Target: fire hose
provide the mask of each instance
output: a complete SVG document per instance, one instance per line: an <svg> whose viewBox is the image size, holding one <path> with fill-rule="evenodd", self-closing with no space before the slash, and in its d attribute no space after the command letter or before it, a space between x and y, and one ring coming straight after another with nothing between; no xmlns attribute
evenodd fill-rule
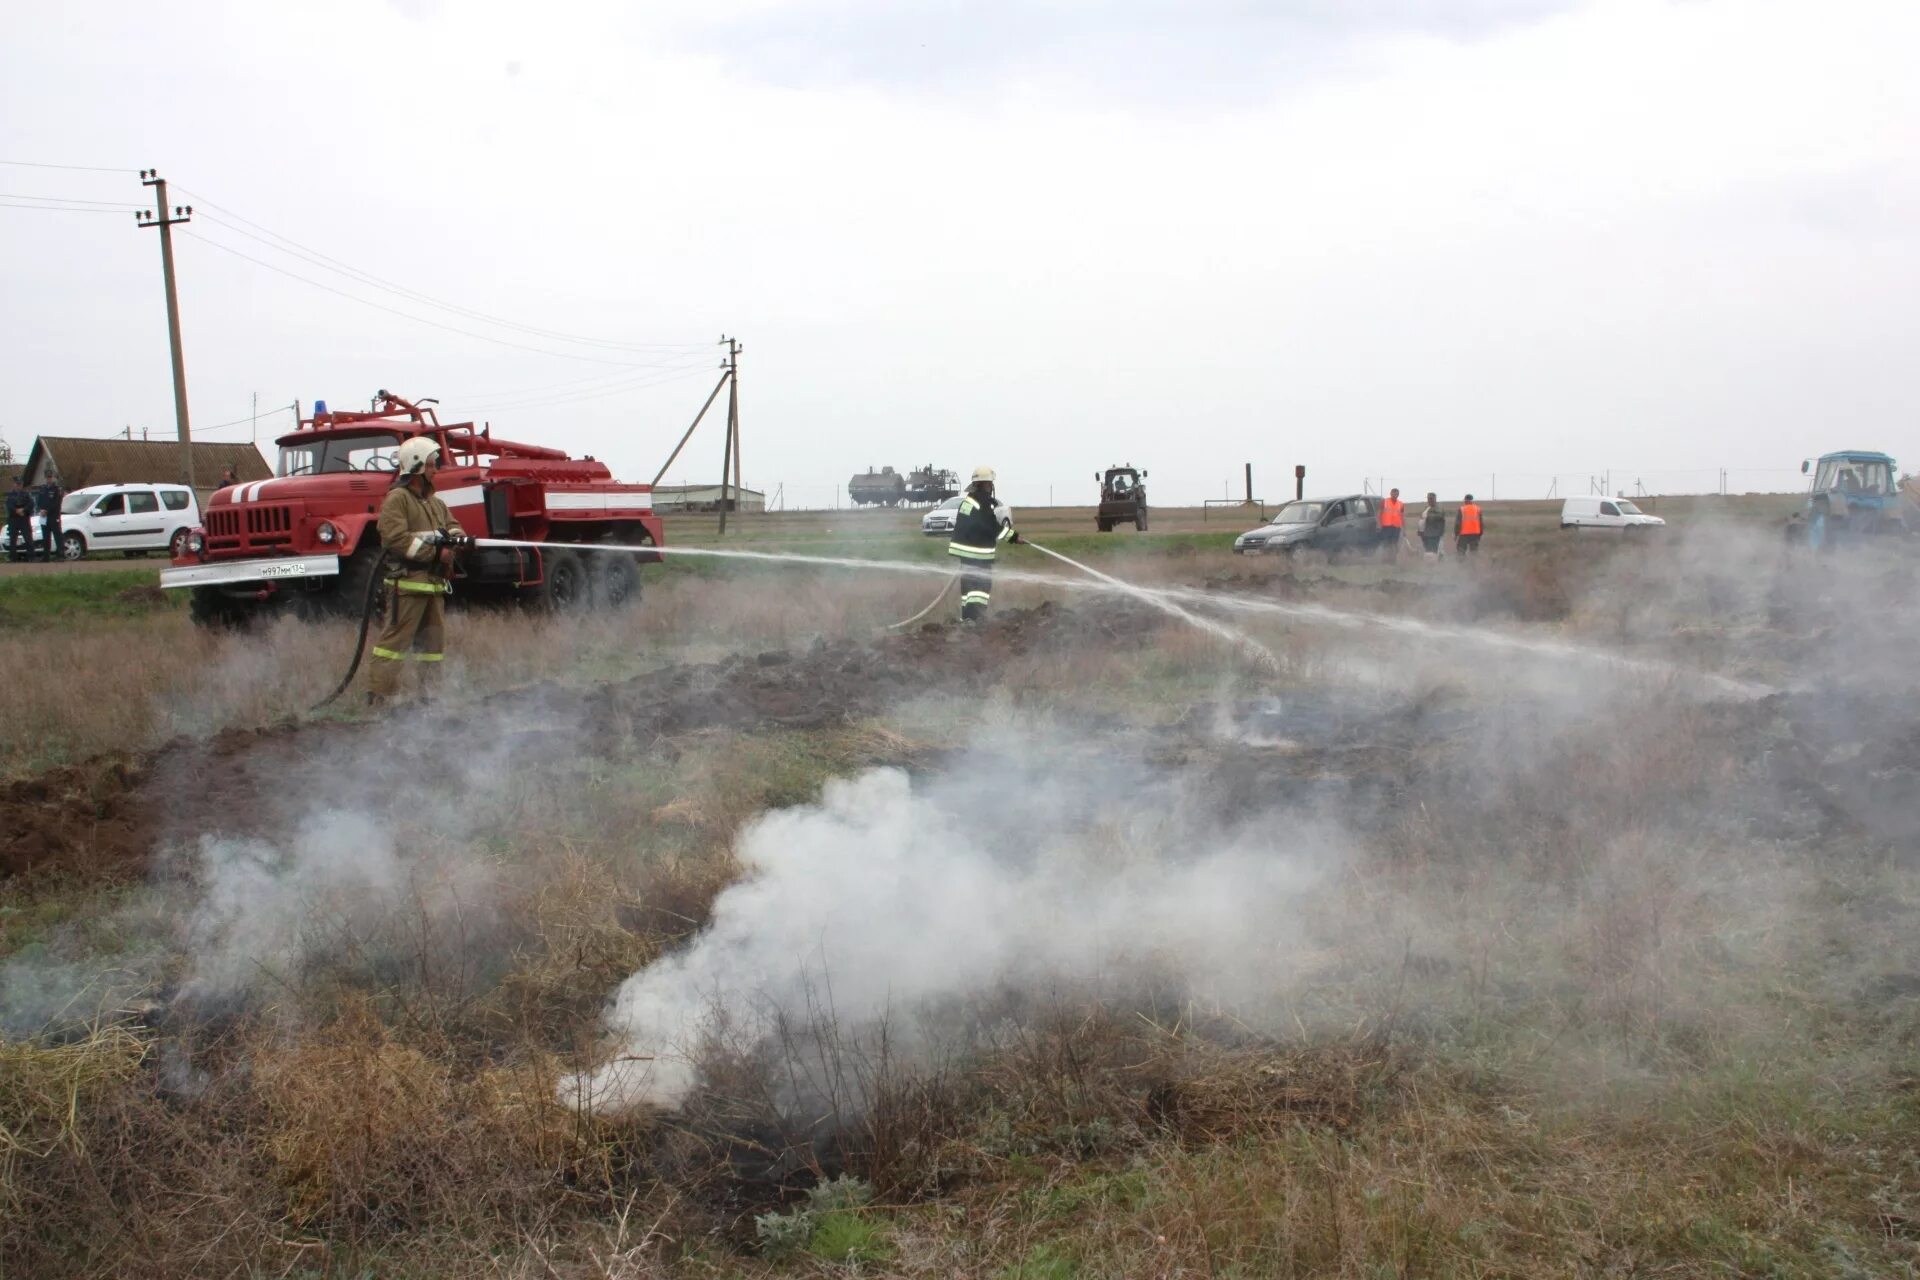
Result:
<svg viewBox="0 0 1920 1280"><path fill-rule="evenodd" d="M324 709L342 695L351 684L361 664L367 641L371 620L377 610L384 581L383 574L376 572L369 575L368 587L360 614L357 637L349 667L338 685L325 697L309 709L310 713Z"/></svg>
<svg viewBox="0 0 1920 1280"><path fill-rule="evenodd" d="M1028 546L1142 602L1242 648L1270 668L1277 667L1277 660L1269 650L1235 629L1193 613L1155 592L1144 590L1023 537L1017 539L1018 544ZM377 607L384 574L371 575L359 622L358 636L350 665L338 685L310 710L319 711L332 703L350 686L361 664L371 620ZM443 530L431 533L432 545L515 547L540 548L547 544L522 540L489 538L475 539ZM933 601L913 616L889 627L890 631L908 627L930 613L946 598L960 574L952 575ZM661 554L654 547L607 544L578 544L574 550ZM766 560L814 559L767 554ZM753 558L755 553L731 553Z"/></svg>

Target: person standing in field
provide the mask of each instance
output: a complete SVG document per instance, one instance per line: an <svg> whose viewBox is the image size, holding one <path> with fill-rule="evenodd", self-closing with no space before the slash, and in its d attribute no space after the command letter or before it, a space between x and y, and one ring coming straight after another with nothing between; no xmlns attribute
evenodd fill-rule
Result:
<svg viewBox="0 0 1920 1280"><path fill-rule="evenodd" d="M6 525L9 561L31 560L32 556L31 515L34 507L33 496L23 483L22 477L16 474L12 479L12 485L5 497Z"/></svg>
<svg viewBox="0 0 1920 1280"><path fill-rule="evenodd" d="M438 674L444 655L444 604L457 551L472 545L472 540L452 518L443 500L434 492L433 479L439 463L440 445L429 437L421 436L404 441L396 452L396 478L381 505L377 528L387 559L387 605L385 626L371 650L368 703L378 707L396 694L405 660L428 664L424 673Z"/></svg>
<svg viewBox="0 0 1920 1280"><path fill-rule="evenodd" d="M61 505L64 495L56 473L50 470L45 479L34 491L35 506L43 521L40 558L50 562L60 555L62 539Z"/></svg>
<svg viewBox="0 0 1920 1280"><path fill-rule="evenodd" d="M1447 518L1443 508L1439 505L1436 492L1429 492L1426 496L1426 505L1421 515L1419 533L1425 554L1436 558L1440 555L1442 542L1445 534Z"/></svg>
<svg viewBox="0 0 1920 1280"><path fill-rule="evenodd" d="M1400 498L1400 491L1396 486L1381 503L1378 515L1381 541L1385 543L1386 555L1390 562L1396 560L1404 532L1404 504Z"/></svg>
<svg viewBox="0 0 1920 1280"><path fill-rule="evenodd" d="M1456 516L1456 549L1463 557L1472 556L1477 557L1483 529L1482 513L1472 494L1468 493Z"/></svg>
<svg viewBox="0 0 1920 1280"><path fill-rule="evenodd" d="M990 605L992 572L1000 542L1020 542L1005 506L994 496L996 474L990 467L976 468L958 510L948 550L961 564L960 619L969 622L984 618Z"/></svg>

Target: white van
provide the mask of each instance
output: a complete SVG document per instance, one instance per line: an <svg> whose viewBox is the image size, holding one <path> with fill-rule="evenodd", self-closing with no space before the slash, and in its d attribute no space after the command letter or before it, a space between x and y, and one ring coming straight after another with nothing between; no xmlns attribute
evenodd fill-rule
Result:
<svg viewBox="0 0 1920 1280"><path fill-rule="evenodd" d="M86 487L66 494L61 505L63 559L79 560L90 552L127 551L141 554L155 550L166 551L176 557L185 555L189 531L202 522L194 493L183 485L162 484L118 484Z"/></svg>
<svg viewBox="0 0 1920 1280"><path fill-rule="evenodd" d="M1583 527L1633 529L1662 527L1666 524L1663 518L1641 512L1634 503L1623 498L1609 499L1598 497L1570 497L1564 500L1560 523L1562 529Z"/></svg>

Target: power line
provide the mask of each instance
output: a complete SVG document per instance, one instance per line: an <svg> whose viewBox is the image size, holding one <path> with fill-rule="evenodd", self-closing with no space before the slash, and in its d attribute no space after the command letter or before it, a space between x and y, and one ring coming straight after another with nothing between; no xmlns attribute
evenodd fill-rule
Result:
<svg viewBox="0 0 1920 1280"><path fill-rule="evenodd" d="M292 405L281 405L260 413L205 427L196 427L196 431L201 433L228 428L240 425L248 425L260 419L270 417L283 412L293 412Z"/></svg>
<svg viewBox="0 0 1920 1280"><path fill-rule="evenodd" d="M66 204L133 211L144 208L144 206L129 202L108 202L66 197L45 197L6 192L0 194L0 199L26 201L42 204Z"/></svg>
<svg viewBox="0 0 1920 1280"><path fill-rule="evenodd" d="M185 233L190 238L251 263L326 292L358 303L364 306L435 328L503 346L555 357L627 368L648 367L636 362L617 361L589 355L556 351L468 330L416 315L355 295L288 270L196 233Z"/></svg>
<svg viewBox="0 0 1920 1280"><path fill-rule="evenodd" d="M363 270L261 225L203 196L182 187L178 189L197 201L203 215L236 233L362 283L435 308L532 335L553 340L622 351L671 351L704 348L706 343L638 343L606 340L527 324L434 297ZM223 212L230 221L204 212L208 207Z"/></svg>
<svg viewBox="0 0 1920 1280"><path fill-rule="evenodd" d="M624 373L593 374L586 377L500 390L476 393L474 399L466 402L469 406L488 404L497 401L509 400L546 391L577 387L618 378L623 379L629 376Z"/></svg>
<svg viewBox="0 0 1920 1280"><path fill-rule="evenodd" d="M487 413L497 413L521 409L578 403L641 390L706 373L711 367L706 361L666 372L647 375L640 380L578 395L524 401L506 404L497 404L484 407ZM472 407L463 405L461 412L473 412Z"/></svg>
<svg viewBox="0 0 1920 1280"><path fill-rule="evenodd" d="M46 169L123 174L136 172L135 167L107 167L9 160L0 160L0 166L37 168Z"/></svg>
<svg viewBox="0 0 1920 1280"><path fill-rule="evenodd" d="M87 205L31 205L10 200L0 200L0 207L11 209L34 209L40 213L110 213L115 217L127 217L128 209L93 209Z"/></svg>

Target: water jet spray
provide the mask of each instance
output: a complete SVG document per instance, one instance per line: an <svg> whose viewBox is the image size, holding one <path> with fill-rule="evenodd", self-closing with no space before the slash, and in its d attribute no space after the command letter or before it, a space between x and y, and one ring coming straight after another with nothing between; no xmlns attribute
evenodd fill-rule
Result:
<svg viewBox="0 0 1920 1280"><path fill-rule="evenodd" d="M1665 678L1680 676L1703 682L1722 694L1757 699L1780 691L1771 686L1688 669L1652 659L1632 658L1562 641L1544 640L1451 626L1388 614L1339 610L1322 605L1252 599L1227 593L1177 588L1150 588L1127 583L1024 539L1022 545L1029 545L1092 576L1080 578L997 567L996 580L1054 587L1062 590L1129 595L1242 647L1253 646L1272 661L1271 653L1227 626L1192 613L1191 608L1205 608L1350 628L1363 627L1383 632L1444 641L1561 661L1582 661L1634 673ZM634 546L614 544L567 544L568 550L710 558L952 577L952 569L947 564L708 548ZM506 539L480 538L476 546L551 549L554 544Z"/></svg>

